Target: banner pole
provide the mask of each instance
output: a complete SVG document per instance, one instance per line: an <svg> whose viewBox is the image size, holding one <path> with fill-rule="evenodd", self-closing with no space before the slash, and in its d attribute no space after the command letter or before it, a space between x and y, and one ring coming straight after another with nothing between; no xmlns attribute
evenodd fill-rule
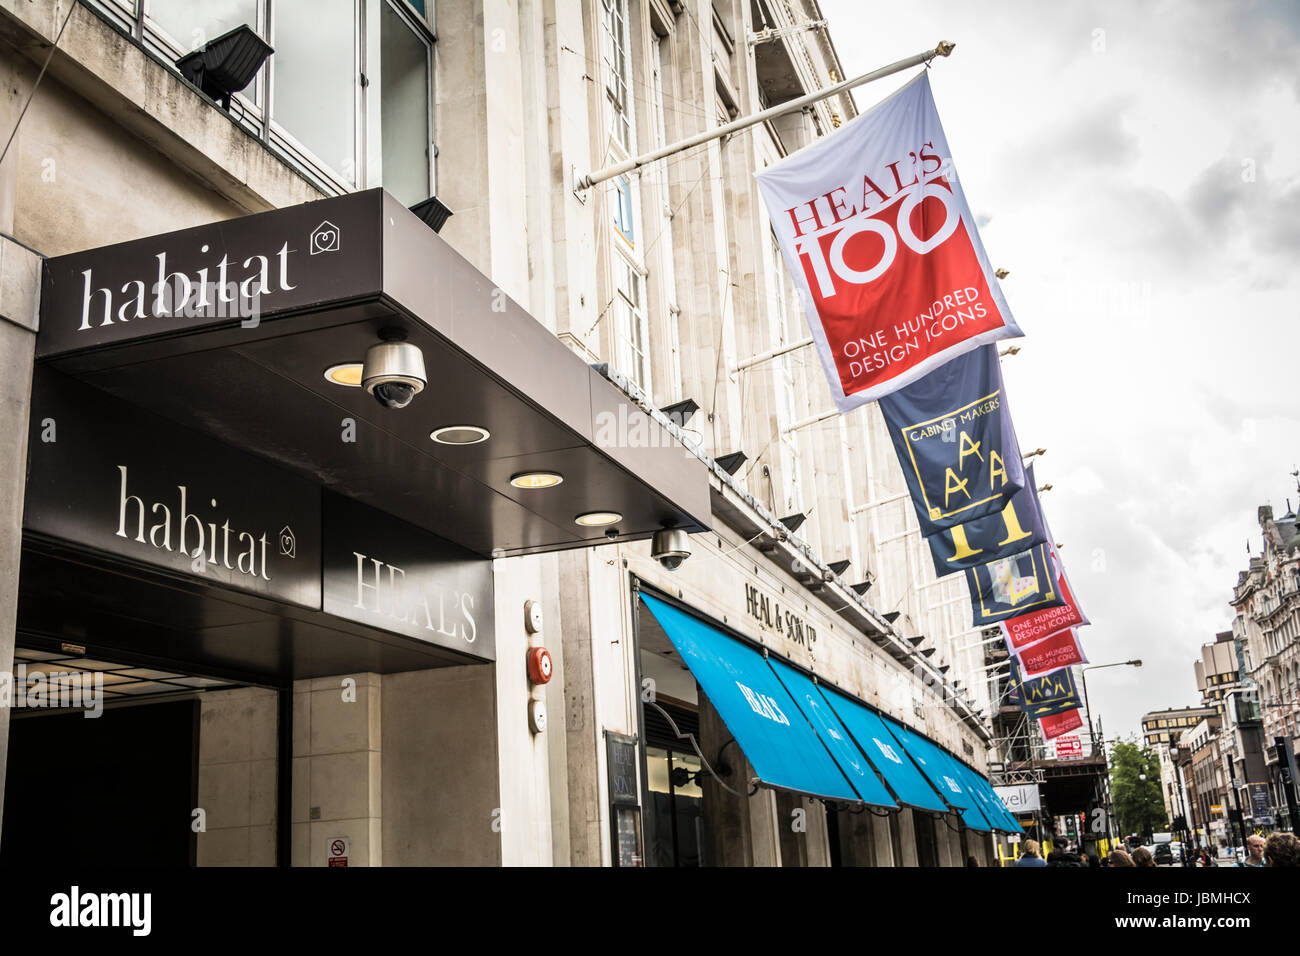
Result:
<svg viewBox="0 0 1300 956"><path fill-rule="evenodd" d="M713 129L702 132L622 162L574 177L574 191L580 193L595 185L681 151L742 130L775 117L799 110L809 105L875 80L880 79L928 62L937 56L949 57L956 44L942 40L935 48L906 58L876 70L736 120Z"/></svg>

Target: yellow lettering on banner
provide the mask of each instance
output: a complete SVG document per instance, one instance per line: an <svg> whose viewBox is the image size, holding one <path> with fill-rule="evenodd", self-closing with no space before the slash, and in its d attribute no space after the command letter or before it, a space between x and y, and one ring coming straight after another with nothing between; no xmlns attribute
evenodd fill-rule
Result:
<svg viewBox="0 0 1300 956"><path fill-rule="evenodd" d="M964 431L960 433L959 452L959 457L958 470L964 470L964 458L969 455L974 454L981 462L985 461L979 451L981 442L974 442Z"/></svg>
<svg viewBox="0 0 1300 956"><path fill-rule="evenodd" d="M1006 538L998 544L999 548L1016 541L1031 537L1030 533L1022 529L1015 510L1013 501L1009 501L1002 513L1003 519L1007 534Z"/></svg>
<svg viewBox="0 0 1300 956"><path fill-rule="evenodd" d="M968 500L972 497L967 489L968 479L959 479L952 468L946 468L945 473L945 508L949 505L952 494L959 491L966 496Z"/></svg>
<svg viewBox="0 0 1300 956"><path fill-rule="evenodd" d="M1001 487L1005 487L1008 480L1003 460L997 451L990 450L990 490L998 490L994 484L995 479L1001 477Z"/></svg>
<svg viewBox="0 0 1300 956"><path fill-rule="evenodd" d="M964 560L982 552L982 549L971 549L963 526L958 525L950 529L955 551L952 557L948 559L949 563L955 563Z"/></svg>

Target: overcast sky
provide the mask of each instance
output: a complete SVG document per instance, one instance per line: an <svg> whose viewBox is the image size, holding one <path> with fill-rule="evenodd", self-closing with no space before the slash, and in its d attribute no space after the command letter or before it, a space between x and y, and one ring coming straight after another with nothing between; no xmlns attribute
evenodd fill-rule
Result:
<svg viewBox="0 0 1300 956"><path fill-rule="evenodd" d="M1048 448L1035 471L1055 487L1042 501L1077 593L1093 624L1079 632L1093 664L1141 657L1146 666L1091 672L1088 691L1108 738L1137 732L1143 711L1198 703L1192 665L1201 645L1231 626L1230 589L1247 561L1246 542L1259 554L1258 506L1269 503L1279 515L1298 500L1292 471L1300 462L1300 10L1299 2L1134 2L918 0L892 4L820 0L847 75L854 76L950 39L958 44L951 58L935 62L930 79L955 163L993 265L1012 270L1003 290L1025 335L1020 355L1003 360L1010 405L1023 449ZM870 107L915 73L859 88L858 108Z"/></svg>

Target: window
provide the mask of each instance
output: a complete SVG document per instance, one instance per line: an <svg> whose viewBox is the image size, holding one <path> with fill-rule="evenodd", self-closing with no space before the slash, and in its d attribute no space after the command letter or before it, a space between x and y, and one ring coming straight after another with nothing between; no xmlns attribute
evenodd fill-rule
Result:
<svg viewBox="0 0 1300 956"><path fill-rule="evenodd" d="M606 97L610 112L608 132L611 140L630 154L634 146L632 134L632 113L629 92L631 70L629 52L627 0L601 0L603 19L603 53Z"/></svg>
<svg viewBox="0 0 1300 956"><path fill-rule="evenodd" d="M233 98L231 114L244 128L277 151L328 194L382 185L409 206L433 193L432 102L432 4L422 0L89 0L169 66L180 56L241 25L248 24L275 49L249 88Z"/></svg>
<svg viewBox="0 0 1300 956"><path fill-rule="evenodd" d="M792 356L788 353L777 358L774 367L781 474L784 478L781 505L783 514L802 513L801 465L797 434L785 431L797 420L796 388ZM787 298L786 272L777 239L773 233L769 244L770 270L773 278L771 285L771 336L774 348L789 344L791 336Z"/></svg>
<svg viewBox="0 0 1300 956"><path fill-rule="evenodd" d="M648 346L648 325L644 305L644 276L630 259L616 251L614 255L615 303L616 367L647 396L651 394L650 366Z"/></svg>
<svg viewBox="0 0 1300 956"><path fill-rule="evenodd" d="M669 397L672 402L680 401L683 397L680 333L680 310L677 305L675 284L674 243L672 222L673 214L666 162L654 166L659 200L659 243L662 280L668 308L667 322L669 341ZM666 46L662 38L656 37L653 42L652 75L652 92L654 119L653 146L657 148L667 144L664 110L664 87Z"/></svg>
<svg viewBox="0 0 1300 956"><path fill-rule="evenodd" d="M616 234L623 240L629 251L636 251L636 236L632 186L628 178L624 176L614 180L614 188L611 195L612 209L612 220Z"/></svg>
<svg viewBox="0 0 1300 956"><path fill-rule="evenodd" d="M392 5L382 4L380 39L380 96L383 185L401 201L409 206L428 198L432 194L431 175L430 82L432 50L418 29ZM418 10L423 11L422 0Z"/></svg>
<svg viewBox="0 0 1300 956"><path fill-rule="evenodd" d="M308 0L279 0L274 4L271 111L272 124L302 145L317 161L340 176L348 186L357 186L356 87L356 31L355 12L347 3L319 3Z"/></svg>

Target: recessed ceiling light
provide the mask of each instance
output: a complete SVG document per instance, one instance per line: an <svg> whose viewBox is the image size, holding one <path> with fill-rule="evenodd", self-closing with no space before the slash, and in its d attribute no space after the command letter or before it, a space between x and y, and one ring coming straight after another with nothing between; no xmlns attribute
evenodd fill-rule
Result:
<svg viewBox="0 0 1300 956"><path fill-rule="evenodd" d="M510 484L516 488L527 489L539 489L553 487L563 482L563 477L557 473L541 471L518 473L510 479Z"/></svg>
<svg viewBox="0 0 1300 956"><path fill-rule="evenodd" d="M333 366L325 370L324 375L325 379L334 384L352 387L361 387L363 368L363 363L350 362Z"/></svg>
<svg viewBox="0 0 1300 956"><path fill-rule="evenodd" d="M623 515L610 511L597 511L579 515L574 518L576 524L589 527L603 527L617 523L623 519Z"/></svg>
<svg viewBox="0 0 1300 956"><path fill-rule="evenodd" d="M430 438L437 443L448 445L467 445L476 444L487 440L490 436L489 430L473 425L453 425L439 428L430 433Z"/></svg>

